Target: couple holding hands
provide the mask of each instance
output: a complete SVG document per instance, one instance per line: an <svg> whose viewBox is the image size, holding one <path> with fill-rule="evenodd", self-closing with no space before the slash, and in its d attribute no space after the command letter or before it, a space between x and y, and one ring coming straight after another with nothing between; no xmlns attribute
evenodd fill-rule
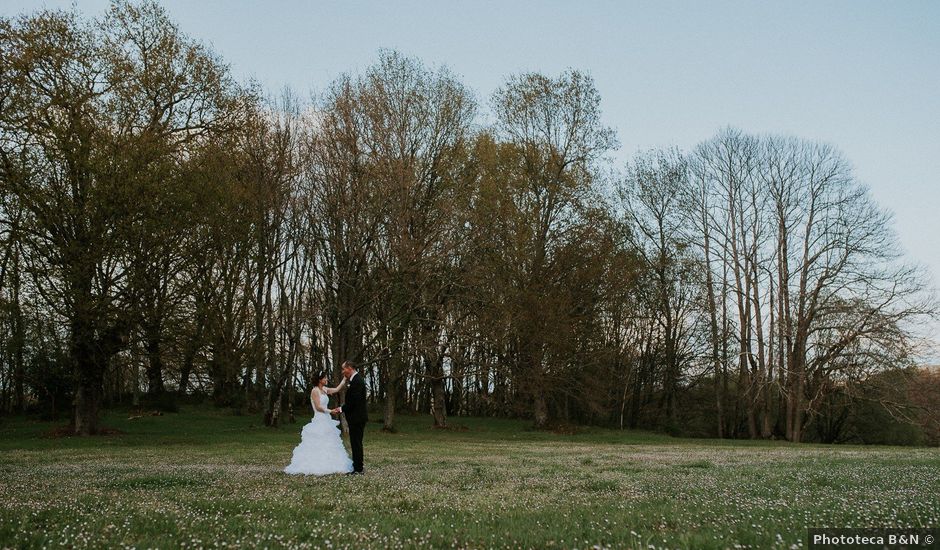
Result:
<svg viewBox="0 0 940 550"><path fill-rule="evenodd" d="M363 378L352 361L345 361L342 366L343 380L335 387L327 387L327 374L324 370L317 374L315 387L311 391L311 404L315 410L313 419L302 429L301 443L294 449L291 463L283 470L289 474L324 475L343 473L350 475L363 475L363 437L367 420L366 386ZM338 427L340 422L329 416L344 414L348 425L352 460L344 447ZM341 392L346 387L345 404L332 409L328 408L329 396Z"/></svg>

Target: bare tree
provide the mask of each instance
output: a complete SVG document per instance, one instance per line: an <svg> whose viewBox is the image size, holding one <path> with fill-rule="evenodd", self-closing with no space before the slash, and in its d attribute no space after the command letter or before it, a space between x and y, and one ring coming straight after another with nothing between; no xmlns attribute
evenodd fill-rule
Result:
<svg viewBox="0 0 940 550"><path fill-rule="evenodd" d="M646 309L655 326L655 338L659 345L658 362L662 368L662 393L668 422L672 427L677 425L677 396L684 373L688 371L690 363L700 353L695 347L697 341L696 332L700 329L698 269L697 258L691 254L687 233L682 229L687 219L683 198L689 187L688 163L678 151L670 150L637 157L629 167L627 176L619 188L624 213L628 220L629 238L633 248L642 260L649 282L639 286L640 295L638 299L649 303Z"/></svg>
<svg viewBox="0 0 940 550"><path fill-rule="evenodd" d="M831 386L814 382L844 372L846 355L863 341L894 341L895 348L910 337L909 325L933 311L929 299L923 293L919 271L902 263L890 227L890 217L875 205L839 153L829 146L788 138L755 138L730 129L698 147L695 158L695 206L701 221L696 227L701 250L709 250L715 236L726 260L720 274L709 256L710 289L718 278L733 288L738 346L739 401L743 403L750 437L769 437L774 430L774 397L777 387L784 393L781 431L789 440L800 441L808 418L821 401L820 392ZM717 356L717 316L712 314L713 361Z"/></svg>

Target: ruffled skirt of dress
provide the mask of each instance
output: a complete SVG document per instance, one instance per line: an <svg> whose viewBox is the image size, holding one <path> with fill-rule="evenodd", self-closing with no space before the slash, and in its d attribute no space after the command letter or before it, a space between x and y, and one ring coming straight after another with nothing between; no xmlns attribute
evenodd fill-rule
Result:
<svg viewBox="0 0 940 550"><path fill-rule="evenodd" d="M352 462L343 444L338 427L339 422L322 413L317 413L311 421L303 427L301 442L294 450L291 462L283 471L289 474L325 475L331 474L352 472Z"/></svg>

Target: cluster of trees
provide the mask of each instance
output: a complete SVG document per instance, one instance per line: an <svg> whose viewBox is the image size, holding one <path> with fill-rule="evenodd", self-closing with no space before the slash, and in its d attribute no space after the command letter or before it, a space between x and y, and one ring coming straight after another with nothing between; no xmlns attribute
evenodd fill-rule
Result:
<svg viewBox="0 0 940 550"><path fill-rule="evenodd" d="M164 407L194 394L261 415L270 426L291 417L320 369L337 374L343 360L363 361L372 399L389 431L402 411L430 413L441 428L453 414L530 416L537 427L582 422L686 431L693 423L720 437L783 437L798 442L830 423L834 398L848 403L883 372L906 372L912 365L912 323L934 311L919 274L899 258L888 215L875 204L839 153L829 146L790 138L749 136L729 128L687 154L672 150L649 152L615 172L607 161L618 141L601 119L600 97L590 77L573 69L553 78L533 72L509 77L487 103L487 124L474 94L445 68L431 68L395 52L384 52L363 74L342 76L311 101L286 91L272 101L255 86L236 82L216 54L180 31L158 4L115 1L106 17L90 22L71 12L41 12L0 23L0 408L7 412L36 407L53 414L70 409L75 433L96 433L100 407L128 400ZM917 399L898 399L891 393L895 413L936 420Z"/></svg>
<svg viewBox="0 0 940 550"><path fill-rule="evenodd" d="M688 387L690 372L706 373L712 394L717 436L779 437L798 442L832 395L862 396L876 383L875 373L909 367L909 376L920 375L913 366L918 342L911 332L913 322L930 317L935 310L920 270L904 263L890 226L890 216L873 202L865 187L855 180L847 161L832 147L799 139L748 135L728 128L689 153L658 152L636 159L621 191L631 223L631 239L652 276L646 293L657 359L636 364L662 369L662 393L670 423L676 419L675 396ZM913 409L924 409L905 399L901 402Z"/></svg>

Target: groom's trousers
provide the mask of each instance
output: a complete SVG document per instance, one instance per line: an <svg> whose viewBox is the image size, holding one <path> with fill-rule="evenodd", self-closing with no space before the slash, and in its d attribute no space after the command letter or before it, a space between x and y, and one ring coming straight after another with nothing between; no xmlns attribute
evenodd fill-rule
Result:
<svg viewBox="0 0 940 550"><path fill-rule="evenodd" d="M363 472L363 439L365 427L365 423L350 423L349 426L350 444L352 452L353 468L354 472Z"/></svg>

